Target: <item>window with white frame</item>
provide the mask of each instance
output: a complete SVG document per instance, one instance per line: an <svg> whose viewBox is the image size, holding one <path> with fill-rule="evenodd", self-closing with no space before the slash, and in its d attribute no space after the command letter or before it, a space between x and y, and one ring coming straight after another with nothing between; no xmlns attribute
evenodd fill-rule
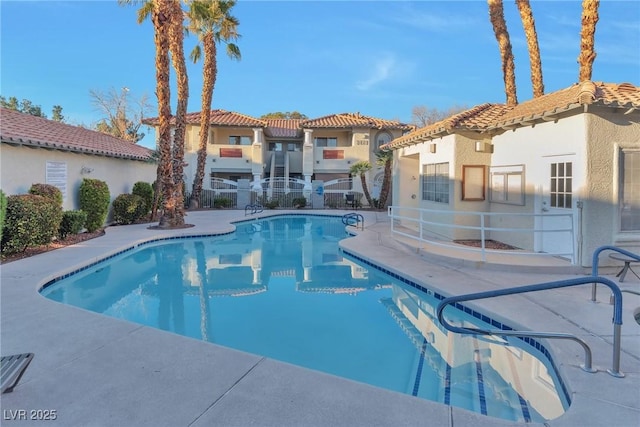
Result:
<svg viewBox="0 0 640 427"><path fill-rule="evenodd" d="M431 201L441 203L449 203L449 188L450 184L449 177L449 162L443 163L427 164L423 165L422 182L422 201Z"/></svg>
<svg viewBox="0 0 640 427"><path fill-rule="evenodd" d="M499 203L519 205L524 205L525 200L524 193L525 184L524 173L524 165L510 165L508 166L494 166L490 167L490 202L495 203Z"/></svg>
<svg viewBox="0 0 640 427"><path fill-rule="evenodd" d="M314 141L316 147L337 147L337 138L335 137L316 137L315 136Z"/></svg>
<svg viewBox="0 0 640 427"><path fill-rule="evenodd" d="M626 150L624 149L620 151L620 190L619 195L620 199L619 203L620 215L620 231L640 231L640 150Z"/></svg>
<svg viewBox="0 0 640 427"><path fill-rule="evenodd" d="M228 143L230 145L251 145L251 137L245 136L229 136Z"/></svg>
<svg viewBox="0 0 640 427"><path fill-rule="evenodd" d="M572 208L572 162L560 162L558 163L551 163L550 168L550 206L554 208Z"/></svg>

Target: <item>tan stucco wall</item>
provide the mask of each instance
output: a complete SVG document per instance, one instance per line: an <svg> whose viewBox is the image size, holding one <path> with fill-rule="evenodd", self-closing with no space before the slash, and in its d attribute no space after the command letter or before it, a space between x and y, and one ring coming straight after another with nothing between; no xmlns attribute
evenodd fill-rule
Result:
<svg viewBox="0 0 640 427"><path fill-rule="evenodd" d="M26 194L33 183L46 183L46 162L65 162L67 166L67 194L62 206L65 210L80 209L77 194L83 178L99 179L105 181L108 185L112 201L119 195L125 193L130 193L135 182L141 181L153 183L156 177L157 164L129 160L44 149L40 148L17 147L2 142L0 146L0 186L6 195ZM91 173L85 174L80 173L83 167L91 169Z"/></svg>
<svg viewBox="0 0 640 427"><path fill-rule="evenodd" d="M619 182L620 170L619 157L621 149L640 149L640 113L624 114L620 111L615 113L608 111L593 111L599 114L586 114L586 120L588 136L586 173L588 184L584 190L584 198L585 206L583 216L583 252L587 255L592 254L595 249L602 245L613 245L622 247L635 253L640 253L640 232L620 232L619 194ZM609 257L602 257L601 263L605 265Z"/></svg>

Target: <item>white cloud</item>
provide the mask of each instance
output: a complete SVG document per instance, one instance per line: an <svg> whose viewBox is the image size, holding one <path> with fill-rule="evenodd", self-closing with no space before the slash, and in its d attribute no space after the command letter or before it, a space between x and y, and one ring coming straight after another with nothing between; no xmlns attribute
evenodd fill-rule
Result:
<svg viewBox="0 0 640 427"><path fill-rule="evenodd" d="M395 59L392 55L386 55L376 61L371 68L371 71L368 77L355 83L358 90L365 91L382 82L389 79L393 73L397 63Z"/></svg>

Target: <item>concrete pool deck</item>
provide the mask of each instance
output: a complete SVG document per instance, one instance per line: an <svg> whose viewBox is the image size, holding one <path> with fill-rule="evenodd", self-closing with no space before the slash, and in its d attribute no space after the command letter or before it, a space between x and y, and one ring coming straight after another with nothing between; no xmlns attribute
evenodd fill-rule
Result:
<svg viewBox="0 0 640 427"><path fill-rule="evenodd" d="M105 236L72 246L0 266L0 296L1 300L0 347L2 355L31 352L36 356L14 392L1 395L2 425L119 426L449 426L480 426L525 425L493 418L268 359L53 302L39 295L38 289L49 280L141 242L161 237L229 232L235 228L229 222L251 218L238 210L188 212L186 222L196 227L178 230L149 230L147 225L108 227ZM548 345L571 393L572 404L565 414L545 424L551 426L640 426L640 328L632 314L640 304L640 296L624 293L621 369L626 378L615 378L605 372L612 365L612 310L607 289L599 285L597 303L590 302L591 287L587 285L479 301L474 304L528 329L572 333L586 340L592 349L595 374L586 373L578 366L584 362L584 353L577 343L549 339ZM519 261L505 255L485 265L469 255L457 260L455 253L445 257L407 240L392 238L386 212L358 211L365 216L365 230L340 243L345 249L400 273L428 287L452 295L565 279L579 274L567 266L565 274L557 261ZM622 287L640 289L640 281L628 274ZM55 420L44 423L30 416L45 416L55 410ZM600 269L616 282L614 269ZM288 212L267 211L261 216ZM342 214L342 211L323 211L328 214ZM293 211L314 214L318 211Z"/></svg>

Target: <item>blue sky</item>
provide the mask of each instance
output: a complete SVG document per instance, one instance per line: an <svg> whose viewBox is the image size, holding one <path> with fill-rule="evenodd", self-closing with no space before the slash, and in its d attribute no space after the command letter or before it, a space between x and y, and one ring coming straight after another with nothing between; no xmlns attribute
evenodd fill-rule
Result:
<svg viewBox="0 0 640 427"><path fill-rule="evenodd" d="M486 102L502 103L505 99L498 47L490 24L485 0L453 1L260 1L240 0L233 11L240 23L242 61L232 61L219 52L217 81L212 107L234 111L257 117L272 111L299 111L310 117L357 111L367 115L410 122L412 106L446 109L454 105L471 106ZM91 103L89 91L129 88L131 96L147 95L155 107L155 82L153 30L150 22L136 24L136 6L122 7L115 1L0 1L1 31L0 93L39 104L50 118L53 105L59 104L68 123L90 126L101 118ZM596 35L597 57L594 64L593 81L640 83L640 2L602 0ZM532 1L541 51L545 89L547 93L570 86L577 82L581 2L576 1ZM505 1L505 14L516 61L516 78L519 102L532 98L528 58L522 26L514 1ZM190 93L189 112L200 111L201 64L189 64ZM192 35L186 42L185 50L189 53L196 41ZM153 131L141 144L153 147Z"/></svg>

